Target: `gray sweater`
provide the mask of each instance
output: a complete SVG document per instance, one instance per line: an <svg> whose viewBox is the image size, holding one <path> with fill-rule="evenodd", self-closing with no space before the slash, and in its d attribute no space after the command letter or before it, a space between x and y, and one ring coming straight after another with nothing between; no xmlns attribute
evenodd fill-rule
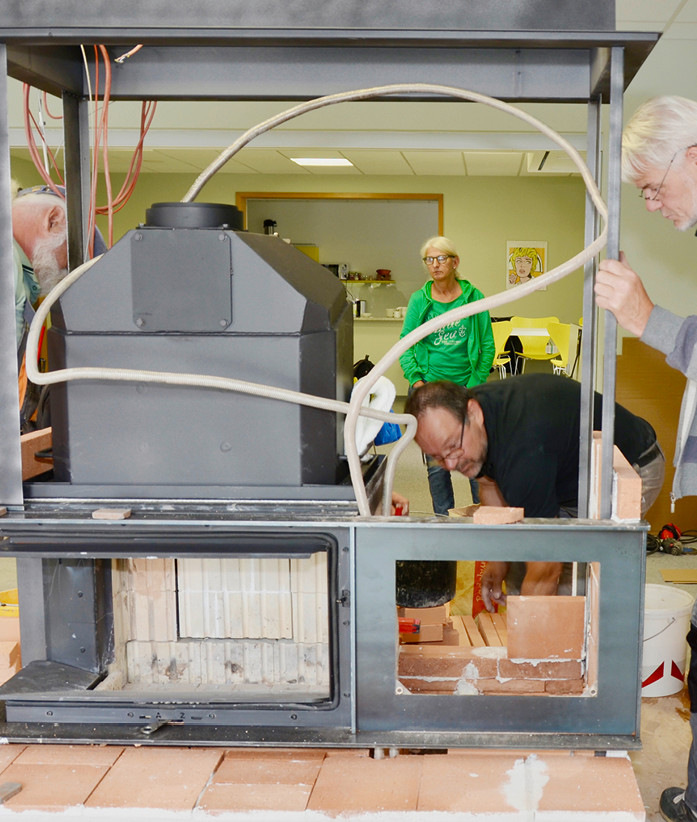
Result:
<svg viewBox="0 0 697 822"><path fill-rule="evenodd" d="M646 344L666 354L666 362L689 378L682 401L675 452L674 463L676 468L671 495L672 502L684 496L697 495L697 416L696 412L697 396L697 316L681 317L655 305L641 339Z"/></svg>

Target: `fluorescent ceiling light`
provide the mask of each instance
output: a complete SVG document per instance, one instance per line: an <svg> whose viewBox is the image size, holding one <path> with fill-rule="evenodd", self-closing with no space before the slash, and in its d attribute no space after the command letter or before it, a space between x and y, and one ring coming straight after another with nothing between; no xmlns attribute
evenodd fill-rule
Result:
<svg viewBox="0 0 697 822"><path fill-rule="evenodd" d="M353 165L347 158L314 158L290 157L291 161L302 166L336 166L334 167L341 166L347 167Z"/></svg>

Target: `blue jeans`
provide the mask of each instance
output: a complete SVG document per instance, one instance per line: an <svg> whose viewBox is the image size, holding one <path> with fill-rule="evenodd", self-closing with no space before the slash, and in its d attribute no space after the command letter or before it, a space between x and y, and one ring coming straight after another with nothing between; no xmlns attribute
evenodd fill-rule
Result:
<svg viewBox="0 0 697 822"><path fill-rule="evenodd" d="M434 513L447 516L450 509L455 507L452 481L450 472L443 468L439 464L427 457L426 461L429 486ZM477 480L469 479L472 496L472 503L479 504L479 486Z"/></svg>
<svg viewBox="0 0 697 822"><path fill-rule="evenodd" d="M690 660L687 678L687 682L690 699L690 724L692 732L692 741L688 758L687 773L687 786L685 794L685 801L689 808L697 814L697 601L693 607L690 627L687 638L690 649Z"/></svg>

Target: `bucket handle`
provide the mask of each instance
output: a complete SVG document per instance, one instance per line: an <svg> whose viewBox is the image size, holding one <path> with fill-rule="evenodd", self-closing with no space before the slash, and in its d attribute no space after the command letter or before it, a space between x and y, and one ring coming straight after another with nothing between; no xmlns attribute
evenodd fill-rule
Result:
<svg viewBox="0 0 697 822"><path fill-rule="evenodd" d="M645 637L643 641L644 642L651 640L657 637L664 632L673 625L676 621L676 617L672 617L670 622L660 630L654 635L650 637Z"/></svg>

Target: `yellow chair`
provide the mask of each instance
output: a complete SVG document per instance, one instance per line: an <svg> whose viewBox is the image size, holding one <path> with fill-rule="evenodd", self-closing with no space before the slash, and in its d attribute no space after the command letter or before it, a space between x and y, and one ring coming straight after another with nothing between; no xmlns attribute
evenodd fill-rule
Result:
<svg viewBox="0 0 697 822"><path fill-rule="evenodd" d="M567 370L570 352L571 332L571 325L566 323L550 322L547 326L550 336L557 350L556 354L550 361L552 365L554 373L558 375L571 376Z"/></svg>
<svg viewBox="0 0 697 822"><path fill-rule="evenodd" d="M503 380L506 376L506 365L510 364L511 360L510 356L504 353L505 346L510 336L513 325L511 321L497 321L492 323L492 329L495 345L495 356L491 367L499 369L499 378Z"/></svg>
<svg viewBox="0 0 697 822"><path fill-rule="evenodd" d="M520 365L519 372L523 374L526 360L549 361L557 355L547 350L550 339L549 333L541 333L529 334L521 333L523 329L547 329L549 323L559 323L559 318L554 316L535 318L516 316L512 316L511 321L514 329L520 329L516 332L522 347L522 352L518 353L518 361Z"/></svg>

